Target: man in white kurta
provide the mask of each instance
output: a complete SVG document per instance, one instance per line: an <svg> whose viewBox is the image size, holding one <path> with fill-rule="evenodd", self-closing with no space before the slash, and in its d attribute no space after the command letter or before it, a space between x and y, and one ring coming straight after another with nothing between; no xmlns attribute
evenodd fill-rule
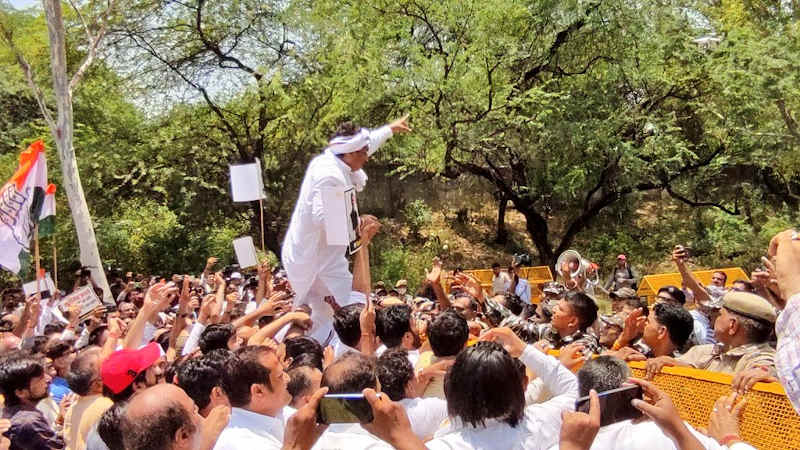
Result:
<svg viewBox="0 0 800 450"><path fill-rule="evenodd" d="M321 342L327 341L332 331L333 309L322 299L331 295L340 306L350 304L353 277L349 270L346 255L348 245L329 245L326 236L322 192L329 189L344 191L352 188L361 193L368 178L362 168L370 156L395 133L409 131L405 117L374 130L361 129L351 136L338 136L331 140L328 147L311 161L307 169L300 192L282 248L282 261L290 283L296 294L295 304L307 304L311 306L313 327L309 334Z"/></svg>

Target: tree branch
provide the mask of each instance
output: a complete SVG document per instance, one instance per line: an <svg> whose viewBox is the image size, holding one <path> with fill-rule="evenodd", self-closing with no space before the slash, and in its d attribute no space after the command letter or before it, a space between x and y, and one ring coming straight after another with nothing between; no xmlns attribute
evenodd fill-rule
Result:
<svg viewBox="0 0 800 450"><path fill-rule="evenodd" d="M56 130L56 123L46 103L43 93L35 81L34 73L32 68L14 42L12 33L3 22L0 22L0 34L14 55L26 78L28 84L32 91L41 112L50 129Z"/></svg>
<svg viewBox="0 0 800 450"><path fill-rule="evenodd" d="M670 185L666 185L664 188L667 193L673 198L678 200L690 206L695 207L713 207L718 209L730 215L739 215L740 213L738 206L739 205L735 205L733 210L730 209L718 203L714 202L700 202L691 200L678 193L674 191Z"/></svg>

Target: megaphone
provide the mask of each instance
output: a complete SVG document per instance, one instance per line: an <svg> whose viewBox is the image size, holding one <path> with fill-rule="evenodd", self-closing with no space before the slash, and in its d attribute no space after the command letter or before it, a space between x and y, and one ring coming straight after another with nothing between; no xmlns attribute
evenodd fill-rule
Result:
<svg viewBox="0 0 800 450"><path fill-rule="evenodd" d="M599 282L599 274L597 268L588 260L584 258L577 251L569 249L562 253L558 258L556 264L556 268L558 276L563 276L564 271L568 269L570 280L573 281L579 278L587 279L592 278L590 281L596 284ZM565 282L569 280L561 280Z"/></svg>

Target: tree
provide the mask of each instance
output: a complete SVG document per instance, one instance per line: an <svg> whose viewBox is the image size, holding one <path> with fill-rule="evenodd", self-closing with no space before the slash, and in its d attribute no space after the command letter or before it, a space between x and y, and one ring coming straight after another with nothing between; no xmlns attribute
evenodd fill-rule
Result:
<svg viewBox="0 0 800 450"><path fill-rule="evenodd" d="M319 149L319 142L327 122L321 112L331 101L331 94L318 91L312 84L299 82L300 74L304 72L300 49L291 30L291 14L286 13L285 2L246 0L219 2L195 0L187 2L144 1L138 3L126 13L125 19L114 31L115 67L134 78L150 98L156 91L167 97L180 92L193 101L199 100L206 108L206 140L213 140L212 146L219 150L219 163L239 163L261 159L268 198L264 203L267 248L280 256L280 237L286 226L305 162L312 151ZM260 210L259 202L251 202L251 230L258 230Z"/></svg>
<svg viewBox="0 0 800 450"><path fill-rule="evenodd" d="M94 61L99 47L105 35L110 15L114 8L114 0L110 1L107 8L99 13L91 25L84 20L80 10L76 10L87 36L87 51L82 61L72 76L68 76L68 64L66 53L65 29L62 9L60 0L43 0L44 9L50 44L50 59L56 108L55 118L48 106L44 94L38 85L32 67L15 44L13 32L5 23L0 22L0 33L5 43L15 55L56 143L63 174L62 186L66 193L79 242L81 263L91 269L94 280L104 290L104 301L111 301L110 292L99 253L91 218L81 183L73 146L73 136L74 130L72 100L73 91L79 84L84 75Z"/></svg>
<svg viewBox="0 0 800 450"><path fill-rule="evenodd" d="M753 187L760 188L767 162L762 151L768 148L734 125L719 109L728 87L721 86L720 54L702 49L692 41L711 30L697 21L693 2L671 1L636 3L614 0L543 2L414 1L394 2L374 0L341 7L340 2L314 2L313 34L319 36L318 59L340 64L327 75L350 79L342 84L365 86L360 95L373 99L367 108L410 107L421 148L395 153L396 162L423 170L435 170L452 179L469 174L488 180L525 217L527 230L535 245L541 263L551 264L611 206L637 199L640 194L661 192L692 207L714 208L727 214L742 214ZM730 178L744 176L754 184L730 183ZM735 88L746 87L740 80ZM724 104L733 113L736 107Z"/></svg>

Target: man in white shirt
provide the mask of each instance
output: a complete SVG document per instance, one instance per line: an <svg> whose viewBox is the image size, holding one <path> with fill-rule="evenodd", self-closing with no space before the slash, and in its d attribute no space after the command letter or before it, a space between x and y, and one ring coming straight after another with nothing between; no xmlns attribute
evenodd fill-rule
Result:
<svg viewBox="0 0 800 450"><path fill-rule="evenodd" d="M664 450L676 450L680 447L675 442L675 437L671 437L663 428L651 420L637 421L626 420L604 426L600 428L591 446L591 450L619 449ZM600 356L586 362L577 375L579 382L579 391L581 396L587 396L592 389L599 393L621 387L628 379L630 371L627 365L620 359L610 356ZM675 429L685 435L686 439L696 438L704 448L711 450L728 448L719 444L712 438L696 431L692 426L678 418L676 412L675 419L678 423ZM613 414L609 409L616 406L608 403L600 414ZM752 449L749 445L740 442L730 448ZM553 446L551 450L556 450L559 446Z"/></svg>
<svg viewBox="0 0 800 450"><path fill-rule="evenodd" d="M321 385L328 388L328 394L361 393L365 388L377 389L378 383L375 359L355 352L349 352L339 358L325 369ZM386 450L393 448L368 432L359 423L341 423L339 424L331 424L319 439L313 449L326 450L349 450L353 449Z"/></svg>
<svg viewBox="0 0 800 450"><path fill-rule="evenodd" d="M482 341L460 353L447 376L445 388L450 416L450 426L436 433L436 437L425 444L412 432L407 415L388 399L380 398L368 389L363 392L373 408L375 420L366 428L399 449L473 449L480 448L525 449L543 449L555 445L560 431L562 410L572 410L577 394L577 381L575 376L555 359L524 343L508 328L495 328L485 334ZM513 357L518 358L532 371L538 374L554 397L546 402L525 407L521 373L514 362Z"/></svg>
<svg viewBox="0 0 800 450"><path fill-rule="evenodd" d="M413 367L408 360L405 350L398 349L385 351L377 361L377 371L382 393L387 395L394 401L400 402L405 408L414 434L424 440L432 438L442 423L447 417L447 402L439 398L419 398L419 394L423 391L430 378L420 379L415 376Z"/></svg>
<svg viewBox="0 0 800 450"><path fill-rule="evenodd" d="M227 362L223 379L223 387L232 407L230 421L220 435L214 448L216 450L253 449L279 449L283 446L286 417L284 408L289 404L291 397L287 390L289 378L284 370L283 355L284 350L282 345L275 351L265 346L251 346L240 349L235 357Z"/></svg>
<svg viewBox="0 0 800 450"><path fill-rule="evenodd" d="M376 334L383 344L375 351L376 356L380 356L387 348L399 347L408 351L408 358L412 365L415 366L419 357L419 348L421 345L421 340L416 328L416 323L413 319L411 313L411 309L408 305L402 304L387 307L382 309L377 312L376 321Z"/></svg>
<svg viewBox="0 0 800 450"><path fill-rule="evenodd" d="M310 334L322 342L330 332L333 310L322 299L331 295L340 306L349 305L353 277L349 271L346 253L348 245L329 245L326 236L324 207L322 199L324 191L331 190L342 193L353 188L359 192L363 190L367 177L362 168L372 154L395 133L410 131L404 117L375 130L359 129L348 123L342 125L323 153L314 158L308 166L282 248L282 260L290 283L296 294L296 304L310 303L313 312L312 319L315 325Z"/></svg>
<svg viewBox="0 0 800 450"><path fill-rule="evenodd" d="M492 282L492 295L505 294L509 288L511 283L511 279L507 272L501 270L501 265L496 262L492 266L493 275Z"/></svg>

